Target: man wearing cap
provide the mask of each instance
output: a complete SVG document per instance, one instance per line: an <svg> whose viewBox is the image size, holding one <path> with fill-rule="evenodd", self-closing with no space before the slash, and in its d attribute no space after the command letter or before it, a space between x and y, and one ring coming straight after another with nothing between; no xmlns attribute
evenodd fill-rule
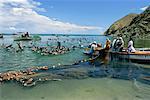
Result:
<svg viewBox="0 0 150 100"><path fill-rule="evenodd" d="M112 50L120 52L123 50L124 45L124 41L121 34L119 35L118 35L116 39L115 38L112 44Z"/></svg>
<svg viewBox="0 0 150 100"><path fill-rule="evenodd" d="M95 40L91 45L91 48L90 55L93 55L94 52L97 47L97 44Z"/></svg>

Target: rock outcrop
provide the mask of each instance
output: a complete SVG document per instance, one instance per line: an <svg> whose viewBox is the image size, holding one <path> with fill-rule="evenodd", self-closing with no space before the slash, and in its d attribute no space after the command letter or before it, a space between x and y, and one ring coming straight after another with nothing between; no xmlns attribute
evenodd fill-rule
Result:
<svg viewBox="0 0 150 100"><path fill-rule="evenodd" d="M130 37L130 36L138 38L149 38L150 36L150 7L148 7L143 13L139 14L130 14L117 21L112 25L110 27L104 34L107 35L111 35L115 36L119 34L122 34L124 38L125 37Z"/></svg>

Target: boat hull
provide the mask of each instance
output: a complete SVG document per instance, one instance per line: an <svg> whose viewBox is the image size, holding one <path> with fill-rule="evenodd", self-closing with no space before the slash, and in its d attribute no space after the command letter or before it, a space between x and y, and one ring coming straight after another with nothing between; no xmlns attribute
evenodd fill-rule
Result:
<svg viewBox="0 0 150 100"><path fill-rule="evenodd" d="M31 41L33 39L31 38L16 38L18 39L14 39L14 41Z"/></svg>
<svg viewBox="0 0 150 100"><path fill-rule="evenodd" d="M3 35L0 35L0 38L3 38Z"/></svg>
<svg viewBox="0 0 150 100"><path fill-rule="evenodd" d="M123 52L110 52L111 61L112 60L124 60L133 62L146 64L150 64L150 51L140 51L138 52L133 53Z"/></svg>

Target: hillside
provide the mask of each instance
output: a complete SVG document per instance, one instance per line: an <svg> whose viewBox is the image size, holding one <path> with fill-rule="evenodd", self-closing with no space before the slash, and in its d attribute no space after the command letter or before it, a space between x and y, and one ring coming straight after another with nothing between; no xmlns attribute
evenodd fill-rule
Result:
<svg viewBox="0 0 150 100"><path fill-rule="evenodd" d="M132 36L138 38L148 38L150 35L150 7L146 9L143 13L139 14L130 14L124 17L117 21L109 27L107 31L103 34L107 35L111 35L116 36L118 34L122 34L124 38L125 37L129 37Z"/></svg>

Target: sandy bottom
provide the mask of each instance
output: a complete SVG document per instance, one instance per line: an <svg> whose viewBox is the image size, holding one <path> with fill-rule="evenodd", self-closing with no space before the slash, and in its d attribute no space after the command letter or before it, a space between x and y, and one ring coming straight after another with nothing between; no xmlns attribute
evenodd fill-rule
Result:
<svg viewBox="0 0 150 100"><path fill-rule="evenodd" d="M90 78L91 79L75 80L71 80L53 81L49 82L37 85L37 86L30 88L26 88L14 83L1 84L0 87L0 94L1 92L0 100L149 100L150 96L150 86L145 84L137 83L139 82L136 83L132 81L123 80L106 78L100 78L96 79Z"/></svg>

